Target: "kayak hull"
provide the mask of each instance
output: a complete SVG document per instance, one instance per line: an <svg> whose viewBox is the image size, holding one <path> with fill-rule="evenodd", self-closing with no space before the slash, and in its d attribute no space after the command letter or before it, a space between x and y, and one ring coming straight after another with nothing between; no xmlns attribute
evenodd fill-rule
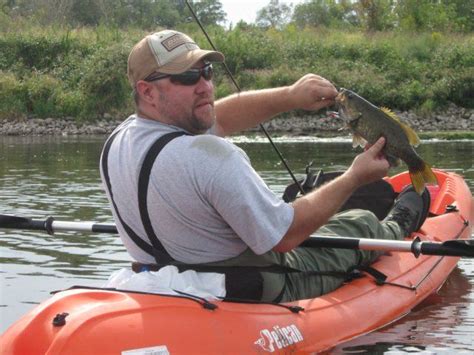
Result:
<svg viewBox="0 0 474 355"><path fill-rule="evenodd" d="M174 296L154 295L103 289L77 288L60 292L38 306L9 328L1 338L2 354L179 354L200 353L213 354L236 353L242 354L263 353L312 353L327 350L341 343L378 329L402 317L431 294L438 290L455 267L459 258L421 255L417 258L409 253L392 252L380 257L372 266L386 275L389 284L379 285L369 276L357 279L330 293L317 298L288 303L287 306L298 306L304 309L298 312L280 306L267 304L251 304L215 301L209 302ZM414 235L425 241L442 242L446 240L470 238L474 212L472 195L463 179L456 174L435 170L440 185L430 211L437 216L428 218L419 232ZM398 192L411 180L406 172L387 179Z"/></svg>

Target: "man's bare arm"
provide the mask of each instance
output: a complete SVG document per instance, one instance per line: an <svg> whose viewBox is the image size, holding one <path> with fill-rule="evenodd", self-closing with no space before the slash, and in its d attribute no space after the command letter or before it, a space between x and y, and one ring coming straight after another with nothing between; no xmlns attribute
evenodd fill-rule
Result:
<svg viewBox="0 0 474 355"><path fill-rule="evenodd" d="M350 168L343 174L334 180L312 192L299 198L293 203L294 211L294 219L289 229L283 238L272 250L279 252L286 252L298 246L319 228L325 224L338 210L355 190L359 187L382 178L387 174L389 167L389 163L381 153L385 143L385 138L380 138L375 144L366 151L355 158Z"/></svg>
<svg viewBox="0 0 474 355"><path fill-rule="evenodd" d="M221 136L224 136L257 126L257 125L270 119L280 113L289 111L294 109L317 110L333 104L337 91L331 82L321 77L313 74L307 74L292 85L290 86L268 89L249 91L234 94L220 100L215 103L216 120L216 133Z"/></svg>

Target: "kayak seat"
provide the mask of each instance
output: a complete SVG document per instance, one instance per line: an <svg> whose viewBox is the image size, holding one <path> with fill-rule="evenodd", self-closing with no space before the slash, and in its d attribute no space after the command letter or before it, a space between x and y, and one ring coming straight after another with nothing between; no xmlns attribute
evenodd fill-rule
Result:
<svg viewBox="0 0 474 355"><path fill-rule="evenodd" d="M340 212L351 209L361 209L368 210L374 213L379 220L383 220L388 214L393 205L395 198L397 195L391 184L382 179L372 183L362 186L355 191L338 212ZM344 173L339 171L326 173L321 170L316 174L311 170L310 165L306 167L306 177L296 183L291 184L287 186L282 197L285 202L293 202L298 196L301 196L300 187L302 188L305 194L343 174Z"/></svg>

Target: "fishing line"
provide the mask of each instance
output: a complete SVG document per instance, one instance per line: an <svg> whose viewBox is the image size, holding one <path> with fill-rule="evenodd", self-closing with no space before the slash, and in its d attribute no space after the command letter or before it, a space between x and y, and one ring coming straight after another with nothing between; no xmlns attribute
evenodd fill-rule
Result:
<svg viewBox="0 0 474 355"><path fill-rule="evenodd" d="M304 196L305 192L299 181L297 180L286 161L281 153L274 143L271 137L263 125L260 122L259 126L269 141L274 150L290 175L295 184L297 185L300 192ZM214 45L207 32L203 26L199 19L195 13L188 0L184 0L191 13L194 18L204 34L208 41L214 51L218 51ZM231 72L227 65L225 61L222 63L228 75L236 88L238 93L240 93L241 89Z"/></svg>

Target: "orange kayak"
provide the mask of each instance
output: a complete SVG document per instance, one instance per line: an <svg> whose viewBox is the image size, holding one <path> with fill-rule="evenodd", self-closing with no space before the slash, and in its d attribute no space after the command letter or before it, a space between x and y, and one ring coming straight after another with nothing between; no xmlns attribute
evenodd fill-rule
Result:
<svg viewBox="0 0 474 355"><path fill-rule="evenodd" d="M204 300L181 296L171 296L79 287L60 292L34 309L14 324L2 335L0 343L2 354L120 354L128 355L149 354L189 354L193 353L214 354L237 353L241 354L266 353L311 353L323 351L384 326L402 317L431 294L440 288L456 265L458 257L420 255L416 257L410 253L391 252L379 258L372 266L387 276L387 284L379 285L369 276L356 279L333 292L317 298L277 305L271 304L254 304ZM439 188L432 194L433 200L430 212L434 215L428 218L420 231L414 235L425 241L442 242L446 240L470 238L474 214L472 194L460 175L437 170ZM403 173L387 179L397 192L410 182L409 174Z"/></svg>

